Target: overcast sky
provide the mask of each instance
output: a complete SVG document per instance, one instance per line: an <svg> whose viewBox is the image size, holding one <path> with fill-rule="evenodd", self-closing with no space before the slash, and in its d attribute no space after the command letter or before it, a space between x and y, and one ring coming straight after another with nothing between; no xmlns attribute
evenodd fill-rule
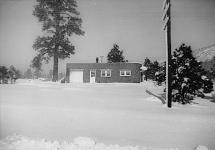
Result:
<svg viewBox="0 0 215 150"><path fill-rule="evenodd" d="M104 62L107 54L113 46L113 43L118 43L121 49L124 50L124 55L129 62L143 62L146 57L148 57L154 60L165 60L165 34L162 29L163 23L161 20L162 14L162 6L163 0L78 0L78 10L80 11L83 21L82 28L85 32L84 36L78 37L76 36L72 37L72 41L76 48L76 53L71 58L64 61L60 61L60 71L65 72L65 62L95 62L95 58L98 56L104 56ZM8 66L13 65L17 68L23 71L28 67L35 54L35 52L32 47L33 43L37 36L41 34L41 24L38 23L36 18L32 15L33 7L36 3L36 0L0 0L0 65L4 65ZM215 0L172 0L172 49L177 48L180 44L184 42L196 49L210 45L215 43ZM50 67L45 67L44 70L49 70ZM53 62L49 62L51 67Z"/></svg>

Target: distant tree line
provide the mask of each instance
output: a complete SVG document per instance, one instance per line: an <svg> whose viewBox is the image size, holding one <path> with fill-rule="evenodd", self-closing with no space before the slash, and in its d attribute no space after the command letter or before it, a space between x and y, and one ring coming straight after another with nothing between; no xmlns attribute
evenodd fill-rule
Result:
<svg viewBox="0 0 215 150"><path fill-rule="evenodd" d="M0 66L0 84L2 84L15 83L17 79L21 77L21 72L13 66L11 66L8 68L4 66Z"/></svg>
<svg viewBox="0 0 215 150"><path fill-rule="evenodd" d="M42 79L47 81L51 81L53 76L53 70L50 70L46 73L42 72L42 69L38 71L37 67L35 70L34 66L33 68L31 63L31 67L26 70L22 76L22 78L27 79ZM58 74L58 78L59 80L63 78L65 78L66 74L65 76L65 73L61 72L59 73Z"/></svg>

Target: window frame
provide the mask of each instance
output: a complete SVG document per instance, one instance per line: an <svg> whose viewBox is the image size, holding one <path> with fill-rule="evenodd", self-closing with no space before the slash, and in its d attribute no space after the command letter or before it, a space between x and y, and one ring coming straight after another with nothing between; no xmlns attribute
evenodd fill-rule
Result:
<svg viewBox="0 0 215 150"><path fill-rule="evenodd" d="M111 69L101 69L101 77L109 77L110 79L111 75ZM108 72L109 70L109 74L108 76ZM103 71L104 71L105 72L103 72ZM104 73L104 76L103 74Z"/></svg>
<svg viewBox="0 0 215 150"><path fill-rule="evenodd" d="M92 76L92 72L94 72L95 74L94 78L95 77L96 77L96 70L94 69L92 70L90 70L90 79Z"/></svg>
<svg viewBox="0 0 215 150"><path fill-rule="evenodd" d="M131 70L120 70L120 76L122 77L126 77L131 76ZM129 72L129 75L127 75L127 72Z"/></svg>

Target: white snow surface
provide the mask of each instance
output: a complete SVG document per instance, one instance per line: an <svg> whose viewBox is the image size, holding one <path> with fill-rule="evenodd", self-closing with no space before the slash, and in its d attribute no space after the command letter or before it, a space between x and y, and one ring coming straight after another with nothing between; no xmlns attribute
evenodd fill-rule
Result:
<svg viewBox="0 0 215 150"><path fill-rule="evenodd" d="M158 87L152 82L146 82L138 84L119 83L99 84L64 84L48 82L43 82L35 80L18 80L17 84L0 85L0 149L5 150L99 150L192 150L196 149L203 150L207 149L211 150L215 150L215 100L213 94L208 94L206 99L196 98L193 104L187 105L174 104L171 109L166 107L158 98L146 93L146 89L158 95L162 93L164 87Z"/></svg>
<svg viewBox="0 0 215 150"><path fill-rule="evenodd" d="M9 150L152 150L152 148L133 146L121 146L117 144L106 145L102 143L97 143L93 140L89 138L85 137L81 137L75 138L72 142L68 142L64 141L63 142L55 141L49 141L45 139L35 140L36 139L31 139L27 137L17 135L13 135L13 136L8 137L0 142L0 149ZM154 149L153 147L153 150L180 150L177 148L164 149L158 148ZM206 147L204 146L205 147L198 147L198 150L208 150L206 149L201 149Z"/></svg>

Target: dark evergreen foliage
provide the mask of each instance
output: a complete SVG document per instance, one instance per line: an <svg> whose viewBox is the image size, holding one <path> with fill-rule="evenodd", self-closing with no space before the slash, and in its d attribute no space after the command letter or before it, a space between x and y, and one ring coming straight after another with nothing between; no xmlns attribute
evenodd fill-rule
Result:
<svg viewBox="0 0 215 150"><path fill-rule="evenodd" d="M172 63L172 67L171 71L172 75L172 84L171 86L173 90L172 95L172 100L175 102L179 102L183 104L190 103L194 96L199 96L204 97L204 93L209 93L213 91L213 84L211 80L206 76L207 72L202 68L201 63L202 62L199 62L193 57L191 47L184 44L183 43L180 47L173 52ZM159 84L165 81L165 65L160 72L156 75L156 79Z"/></svg>
<svg viewBox="0 0 215 150"><path fill-rule="evenodd" d="M165 83L166 77L166 62L164 62L164 64L160 66L159 70L155 73L155 81L156 81L158 85L162 85L162 83Z"/></svg>
<svg viewBox="0 0 215 150"><path fill-rule="evenodd" d="M109 53L108 52L107 59L108 63L123 62L125 62L125 59L123 55L123 51L118 48L120 47L116 44L114 44L113 47Z"/></svg>
<svg viewBox="0 0 215 150"><path fill-rule="evenodd" d="M42 58L40 54L38 54L38 55L34 57L31 63L31 66L34 70L34 75L37 79L38 78L41 76L42 66Z"/></svg>
<svg viewBox="0 0 215 150"><path fill-rule="evenodd" d="M0 66L0 83L8 83L9 80L10 82L11 83L15 83L16 79L20 78L21 76L21 72L13 66L10 66L8 70L8 68L4 66Z"/></svg>
<svg viewBox="0 0 215 150"><path fill-rule="evenodd" d="M33 46L33 47L40 55L43 60L49 61L52 56L53 58L54 63L53 68L53 81L57 81L58 79L58 59L64 59L70 57L71 54L74 54L75 47L71 43L69 39L69 37L73 35L74 34L79 35L83 35L84 33L81 29L82 20L79 16L79 12L76 10L77 4L78 3L74 0L37 0L37 4L33 12L33 15L37 17L40 23L41 21L42 25L42 30L45 32L44 36L40 37L37 38Z"/></svg>
<svg viewBox="0 0 215 150"><path fill-rule="evenodd" d="M213 67L211 69L211 75L214 80L215 78L215 55L213 58L213 63L214 61Z"/></svg>
<svg viewBox="0 0 215 150"><path fill-rule="evenodd" d="M12 67L11 65L8 72L10 80L11 83L15 83L16 79L21 77L21 72L18 70L12 65Z"/></svg>
<svg viewBox="0 0 215 150"><path fill-rule="evenodd" d="M7 67L3 66L0 66L0 84L8 83L7 82L8 77L9 78L8 70Z"/></svg>
<svg viewBox="0 0 215 150"><path fill-rule="evenodd" d="M145 80L149 79L154 81L156 77L156 71L157 73L160 69L159 63L156 61L153 62L149 60L151 59L147 58L146 58L143 65L148 69L143 72L145 76Z"/></svg>
<svg viewBox="0 0 215 150"><path fill-rule="evenodd" d="M33 78L33 74L30 68L29 67L26 71L25 73L24 71L24 78L28 79L32 79Z"/></svg>

